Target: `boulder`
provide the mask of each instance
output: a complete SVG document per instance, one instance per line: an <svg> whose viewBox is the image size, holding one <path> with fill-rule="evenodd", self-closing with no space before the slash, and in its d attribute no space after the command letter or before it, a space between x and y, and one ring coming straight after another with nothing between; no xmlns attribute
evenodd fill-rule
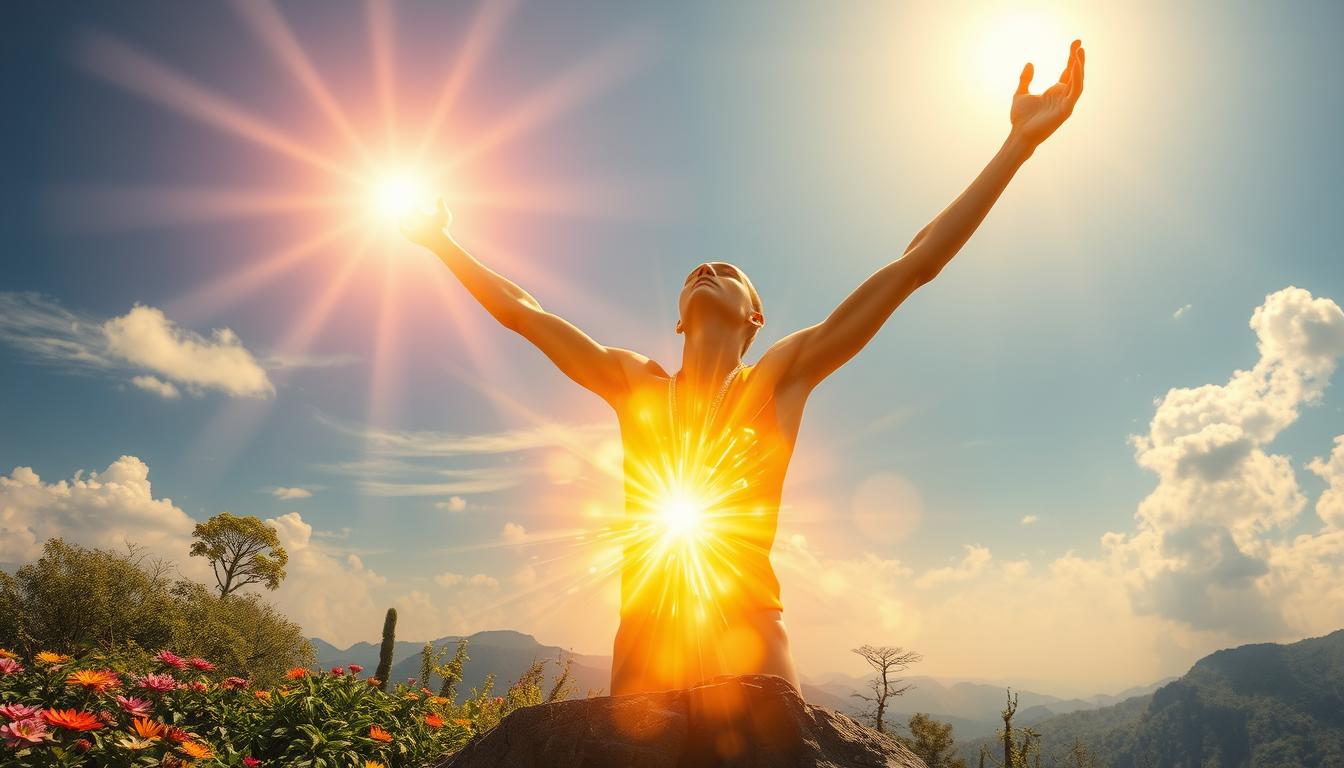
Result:
<svg viewBox="0 0 1344 768"><path fill-rule="evenodd" d="M715 678L692 689L564 701L523 708L508 715L495 727L440 763L435 768L732 768L926 768L922 761L890 737L868 728L846 716L805 702L784 679L770 674Z"/></svg>

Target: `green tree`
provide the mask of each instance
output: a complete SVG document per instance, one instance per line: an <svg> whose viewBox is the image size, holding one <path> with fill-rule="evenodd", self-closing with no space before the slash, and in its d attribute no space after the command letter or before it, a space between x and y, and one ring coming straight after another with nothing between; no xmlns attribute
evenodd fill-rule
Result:
<svg viewBox="0 0 1344 768"><path fill-rule="evenodd" d="M69 654L88 648L112 649L132 642L142 647L165 647L173 639L175 611L167 565L161 560L146 564L144 554L133 544L128 544L126 553L88 549L53 538L44 543L42 557L20 568L11 576L0 571L0 644L31 654L44 649Z"/></svg>
<svg viewBox="0 0 1344 768"><path fill-rule="evenodd" d="M455 700L456 694L456 686L462 681L463 668L468 658L466 654L468 643L467 638L460 638L458 642L453 659L438 669L439 674L444 678L440 691L440 696L447 698L451 701Z"/></svg>
<svg viewBox="0 0 1344 768"><path fill-rule="evenodd" d="M933 719L924 713L916 713L910 717L908 724L911 736L907 737L897 735L897 740L922 759L929 768L966 768L965 760L956 754L955 744L952 732L954 726Z"/></svg>
<svg viewBox="0 0 1344 768"><path fill-rule="evenodd" d="M375 675L380 682L380 689L386 691L391 672L395 647L395 630L397 619L397 612L395 608L389 608L386 614L382 635L379 662Z"/></svg>
<svg viewBox="0 0 1344 768"><path fill-rule="evenodd" d="M276 530L254 516L235 516L225 511L194 527L193 538L199 539L192 544L190 555L206 557L210 562L217 580L221 598L248 584L259 583L271 590L276 589L284 578L288 555L280 545Z"/></svg>
<svg viewBox="0 0 1344 768"><path fill-rule="evenodd" d="M885 718L890 699L902 694L914 686L909 685L901 686L902 680L896 679L896 674L907 669L910 664L920 661L922 657L919 653L905 650L901 647L865 645L851 651L864 658L878 675L870 681L872 696L854 692L852 696L868 701L868 707L859 715L865 719L871 719L874 728L880 732L885 732Z"/></svg>

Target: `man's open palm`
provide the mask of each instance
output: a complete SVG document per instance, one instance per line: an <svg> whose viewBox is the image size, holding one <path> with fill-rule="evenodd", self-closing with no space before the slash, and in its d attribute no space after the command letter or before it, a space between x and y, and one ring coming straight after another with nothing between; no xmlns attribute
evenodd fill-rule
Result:
<svg viewBox="0 0 1344 768"><path fill-rule="evenodd" d="M433 211L413 211L403 218L400 224L401 232L412 242L432 248L435 243L442 240L446 237L446 230L451 222L451 216L443 199L439 198Z"/></svg>
<svg viewBox="0 0 1344 768"><path fill-rule="evenodd" d="M1013 129L1025 140L1035 147L1053 133L1071 113L1083 89L1084 51L1079 40L1074 40L1071 46L1069 60L1057 82L1038 95L1029 94L1028 89L1034 72L1032 63L1026 64L1021 74L1018 88L1013 99L1010 116Z"/></svg>

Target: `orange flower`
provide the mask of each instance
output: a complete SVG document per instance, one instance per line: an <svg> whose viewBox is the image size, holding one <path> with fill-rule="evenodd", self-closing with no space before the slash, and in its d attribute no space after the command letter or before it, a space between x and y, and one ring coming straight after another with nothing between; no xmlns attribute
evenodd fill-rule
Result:
<svg viewBox="0 0 1344 768"><path fill-rule="evenodd" d="M197 741L185 741L178 746L184 753L193 758L207 758L213 755L208 745Z"/></svg>
<svg viewBox="0 0 1344 768"><path fill-rule="evenodd" d="M271 697L271 692L264 690L254 690L253 692L256 699L268 701Z"/></svg>
<svg viewBox="0 0 1344 768"><path fill-rule="evenodd" d="M390 743L392 740L392 735L387 731L376 725L371 725L370 727L369 738L386 743Z"/></svg>
<svg viewBox="0 0 1344 768"><path fill-rule="evenodd" d="M410 692L404 695L406 699L415 700L419 700L419 695L413 692Z"/></svg>
<svg viewBox="0 0 1344 768"><path fill-rule="evenodd" d="M120 686L120 680L116 673L110 670L79 670L69 674L65 680L68 685L83 685L86 689L101 693Z"/></svg>
<svg viewBox="0 0 1344 768"><path fill-rule="evenodd" d="M85 711L72 709L61 710L55 709L48 709L43 711L42 715L45 720L52 725L71 730L84 731L101 729L105 726L93 713Z"/></svg>
<svg viewBox="0 0 1344 768"><path fill-rule="evenodd" d="M378 761L374 760L366 760L364 764L364 768L386 768L384 764Z"/></svg>
<svg viewBox="0 0 1344 768"><path fill-rule="evenodd" d="M464 727L470 727L472 724L471 720L463 718L457 718L453 720L454 723Z"/></svg>
<svg viewBox="0 0 1344 768"><path fill-rule="evenodd" d="M172 726L167 726L167 736L172 740L181 743L189 742L193 737L193 735L182 729Z"/></svg>
<svg viewBox="0 0 1344 768"><path fill-rule="evenodd" d="M306 668L296 667L290 669L286 674L289 679L296 680L304 677L308 674Z"/></svg>
<svg viewBox="0 0 1344 768"><path fill-rule="evenodd" d="M370 677L365 681L371 686L377 686L381 685L381 680L375 677Z"/></svg>
<svg viewBox="0 0 1344 768"><path fill-rule="evenodd" d="M144 717L136 717L133 721L133 725L134 729L140 738L147 740L153 740L161 738L166 735L168 729L166 725L157 722Z"/></svg>
<svg viewBox="0 0 1344 768"><path fill-rule="evenodd" d="M437 729L443 727L445 721L436 713L431 713L425 716L425 722L429 727Z"/></svg>
<svg viewBox="0 0 1344 768"><path fill-rule="evenodd" d="M35 655L35 661L46 664L63 664L72 660L70 656L53 652L43 651Z"/></svg>
<svg viewBox="0 0 1344 768"><path fill-rule="evenodd" d="M14 659L19 658L17 654L6 649L0 647L0 658L5 658Z"/></svg>

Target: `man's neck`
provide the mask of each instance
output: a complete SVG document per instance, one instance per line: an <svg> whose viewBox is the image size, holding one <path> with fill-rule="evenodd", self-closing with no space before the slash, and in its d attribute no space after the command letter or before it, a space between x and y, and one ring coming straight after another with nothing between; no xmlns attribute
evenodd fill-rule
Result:
<svg viewBox="0 0 1344 768"><path fill-rule="evenodd" d="M707 328L693 335L688 332L684 342L681 371L678 377L678 384L693 388L697 391L716 391L731 371L742 362L741 357L742 340L726 329Z"/></svg>

